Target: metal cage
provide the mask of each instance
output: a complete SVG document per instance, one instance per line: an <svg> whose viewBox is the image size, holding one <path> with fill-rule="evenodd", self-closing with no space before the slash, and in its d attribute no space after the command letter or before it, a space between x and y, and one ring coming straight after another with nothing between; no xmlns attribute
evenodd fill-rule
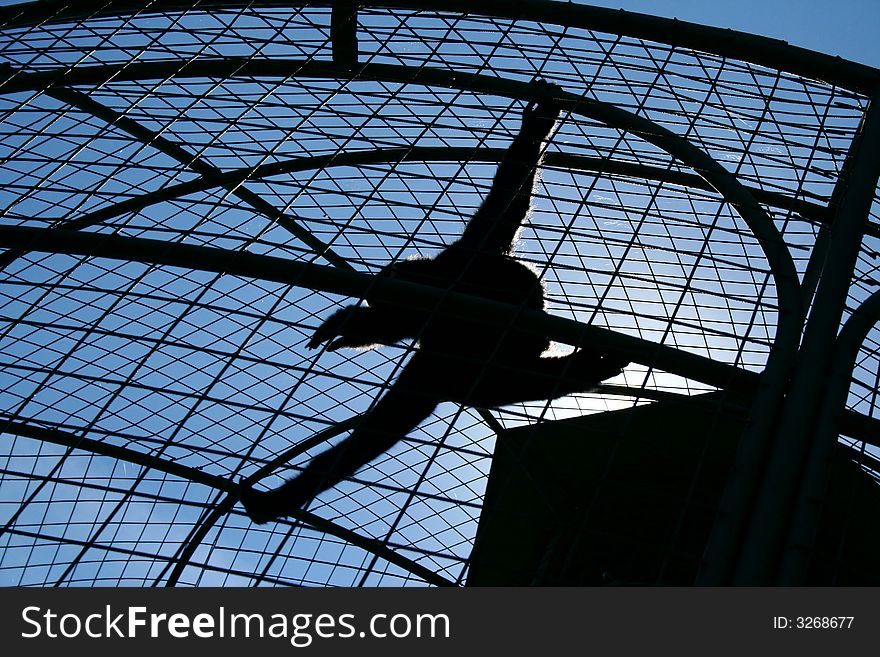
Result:
<svg viewBox="0 0 880 657"><path fill-rule="evenodd" d="M622 417L619 433L646 431L634 413L661 404L708 399L712 411L668 416L657 441L700 419L697 452L712 445L728 404L737 404L742 417L693 584L805 582L826 498L831 454L841 451L871 488L880 473L879 205L880 71L761 37L625 12L543 0L419 0L375 2L52 0L0 7L0 548L0 585L320 585L361 586L462 585L466 580L498 435L605 417ZM407 440L288 521L253 527L236 504L238 480L279 482L344 433L393 378L414 344L344 355L303 349L321 315L368 290L426 308L439 300L433 289L374 277L391 259L435 253L460 233L486 189L538 77L563 88L564 117L548 148L531 217L518 243L517 256L540 272L549 301L547 314L482 303L492 317L552 336L558 353L587 343L626 351L634 361L621 376L590 393L489 411L445 404ZM876 520L856 510L863 488L852 484L833 507L841 546ZM459 293L442 300L449 312L467 313L475 300ZM613 481L610 466L596 475L600 486ZM831 563L826 581L835 583L840 564Z"/></svg>

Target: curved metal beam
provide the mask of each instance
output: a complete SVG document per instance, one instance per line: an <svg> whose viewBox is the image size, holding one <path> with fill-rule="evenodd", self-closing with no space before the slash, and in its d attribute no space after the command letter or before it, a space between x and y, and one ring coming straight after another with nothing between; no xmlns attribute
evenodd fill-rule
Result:
<svg viewBox="0 0 880 657"><path fill-rule="evenodd" d="M388 164L406 162L475 162L498 163L502 158L506 149L496 148L413 146L384 148L301 157L204 175L194 180L175 184L122 201L60 223L57 227L70 230L80 230L97 225L123 214L140 211L147 207L218 187L232 188L246 181L259 180L283 174L337 167L359 167L376 164ZM556 152L550 152L544 157L543 166L656 181L711 192L715 191L704 179L695 174L670 170L665 168L607 159ZM748 191L761 203L798 213L803 217L828 226L828 209L824 206L799 199L794 199L784 194L748 187ZM0 258L0 270L8 263L8 257L4 253ZM880 225L875 230L880 238Z"/></svg>
<svg viewBox="0 0 880 657"><path fill-rule="evenodd" d="M861 347L867 338L868 334L875 325L880 322L880 291L875 291L857 308L853 312L844 324L838 335L837 342L838 346L835 356L835 367L842 372L851 373L854 368L856 358Z"/></svg>
<svg viewBox="0 0 880 657"><path fill-rule="evenodd" d="M845 408L846 396L850 387L851 376L859 350L867 338L868 334L880 321L880 291L876 291L862 303L846 321L838 336L835 348L834 379L831 383L833 389L829 392L828 405L833 419L837 422L841 433L868 444L880 447L880 419L862 414Z"/></svg>
<svg viewBox="0 0 880 657"><path fill-rule="evenodd" d="M760 496L751 518L735 580L739 584L770 583L769 578L775 574L777 584L791 585L803 583L807 572L802 546L793 544L785 534L805 536L810 530L803 525L816 526L817 522L804 522L816 509L815 499L823 499L828 461L839 436L832 422L820 431L822 411L828 401L827 378L833 375L836 364L832 347L836 342L871 209L876 197L880 168L880 94L879 90L872 99L857 136L851 145L833 195L838 203L827 252L798 355L798 364L788 388ZM779 568L783 560L801 562L801 568Z"/></svg>
<svg viewBox="0 0 880 657"><path fill-rule="evenodd" d="M812 554L808 548L814 545L824 491L826 487L828 467L841 429L843 415L855 365L856 358L871 329L880 321L880 291L876 291L861 304L845 322L835 341L829 377L823 381L826 391L818 416L812 448L806 460L803 479L800 484L798 502L794 508L792 523L780 568L779 583L783 585L797 585L804 581L808 572Z"/></svg>
<svg viewBox="0 0 880 657"><path fill-rule="evenodd" d="M222 171L204 159L190 153L180 145L145 127L121 113L97 102L84 93L64 86L52 85L45 90L46 94L62 102L95 116L127 133L142 143L157 150L203 176L221 175ZM336 266L351 268L350 264L310 232L298 224L292 217L241 185L241 181L234 185L224 182L220 183L231 193L299 239L317 254ZM12 79L23 74L6 63L0 63L0 73ZM0 257L0 270L22 254L8 253Z"/></svg>
<svg viewBox="0 0 880 657"><path fill-rule="evenodd" d="M112 545L96 543L77 539L70 536L57 536L18 529L8 529L9 533L15 535L43 541L49 541L63 545L79 546L85 550L98 550L112 554L121 554L130 557L139 557L156 561L168 561L168 557L143 551L123 548ZM291 582L272 577L246 572L230 568L225 568L201 562L198 566L208 571L220 573L227 575L234 575L246 578L250 577L262 582L292 586L297 586Z"/></svg>
<svg viewBox="0 0 880 657"><path fill-rule="evenodd" d="M369 274L281 258L193 245L177 244L157 240L61 230L0 226L0 247L138 262L223 273L299 286L335 294L360 298L368 291L378 299L394 304L404 299L408 307L463 318L482 317L488 322L503 326L515 324L517 329L535 333L572 346L597 347L612 352L626 354L631 360L716 387L747 391L753 390L761 375L698 355L599 327L486 299L394 279L380 278ZM848 434L873 444L880 444L872 434L878 422L848 410L843 419Z"/></svg>
<svg viewBox="0 0 880 657"><path fill-rule="evenodd" d="M395 83L445 87L535 100L554 98L572 113L597 120L613 128L634 134L665 151L694 170L737 211L755 235L773 272L779 309L776 345L791 357L800 331L801 301L797 273L790 253L776 227L755 199L734 175L705 153L685 139L649 120L605 102L588 99L568 92L556 93L539 85L495 78L487 75L385 64L364 64L353 70L340 67L332 63L307 60L254 60L244 57L189 61L182 67L178 61L134 63L119 65L84 66L16 75L1 86L0 92L46 89L56 83L67 85L100 85L108 82L131 81L143 79L257 77L285 78L294 77L371 80Z"/></svg>
<svg viewBox="0 0 880 657"><path fill-rule="evenodd" d="M6 433L73 448L124 461L147 468L159 470L177 477L218 489L230 491L235 489L235 484L222 477L182 465L172 460L166 460L138 451L56 429L25 423L8 420L0 423L0 433Z"/></svg>
<svg viewBox="0 0 880 657"><path fill-rule="evenodd" d="M832 388L829 393L828 404L832 417L839 425L842 433L870 444L880 446L880 419L845 409L846 397L850 387L851 376L859 350L867 338L868 334L880 321L880 291L876 291L856 309L844 324L836 341L834 363L834 381L831 382ZM866 439L866 435L875 439Z"/></svg>
<svg viewBox="0 0 880 657"><path fill-rule="evenodd" d="M489 323L508 326L515 322L517 329L536 333L573 346L599 346L612 352L625 354L632 360L717 387L751 388L758 375L705 357L594 326L532 310L522 310L516 306L424 285L337 268L271 256L149 239L63 230L0 226L0 247L131 261L236 275L298 286L362 299L368 293L377 300L463 319L478 317Z"/></svg>
<svg viewBox="0 0 880 657"><path fill-rule="evenodd" d="M771 263L771 267L776 275L781 273L784 277L789 273L785 271L785 267L784 256L778 262L782 262L782 267L777 267L774 263L772 252L768 252L768 244L772 244L773 240L771 239L768 243L763 239L759 231L751 224L747 215L751 214L753 219L758 213L748 207L754 199L748 198L750 195L746 192L745 204L741 207L737 204L743 201L741 194L739 192L743 191L742 186L736 187L739 185L738 181L733 181L737 184L728 187L728 193L724 193L726 192L716 184L713 184L713 187L724 195L727 200L734 204L755 232L761 242L767 256ZM786 312L795 307L790 304L791 298L783 288L787 286L782 284L780 277L777 276L777 291L779 295L780 317L780 325L777 331L777 345L781 344L786 348L790 341L787 339L780 339L780 335L789 338L790 332L783 330L783 321ZM548 7L548 5L559 5L559 3L533 2L522 3L528 5L531 8L540 5L541 15L537 20L546 20L547 12L553 7ZM868 87L872 89L876 87L877 83L875 74L878 73L873 69L869 69L872 75L871 81ZM492 5L496 5L501 3L488 2L490 3L477 1L467 3L471 8L475 5L484 5L488 4ZM409 5L413 3L403 3L389 2L387 3L382 3L382 6L392 6ZM522 17L528 12L523 12L519 7L517 2L517 7L518 13L516 17ZM718 46L717 41L713 41L714 48L709 48L709 51L718 52L717 48ZM720 181L722 185L726 182L723 175L721 175ZM782 45L791 52L797 49L792 49L785 44ZM754 49L757 44L752 41L750 49ZM720 172L719 171L710 172L717 177ZM447 5L452 4L462 4L460 3L435 3L438 4L443 4ZM656 27L657 26L656 19L653 19L652 25ZM616 15L615 19L619 19L620 13L614 12ZM612 29L609 31L620 32L619 26L618 29ZM466 7L458 10L467 13ZM769 40L765 40L764 45L768 45ZM721 171L724 171L723 168L716 164ZM312 4L328 4L326 3L309 3ZM217 3L226 5L231 3ZM649 142L652 139L645 137ZM610 18L611 14L608 14L606 17ZM208 2L204 3L209 5L212 3ZM748 57L752 62L754 59ZM787 296L789 300L783 298ZM266 3L269 4L277 4L275 3ZM713 36L717 37L718 33ZM741 35L745 37L749 35ZM711 178L707 177L707 181ZM728 194L732 191L732 195ZM738 196L740 200L736 200ZM746 214L742 214L744 210ZM770 227L773 228L771 222ZM719 182L717 179L715 183ZM687 161L685 158L683 161ZM729 30L727 33L730 34ZM693 149L698 151L698 149ZM790 255L788 259L790 260Z"/></svg>
<svg viewBox="0 0 880 657"><path fill-rule="evenodd" d="M11 434L91 452L132 463L236 495L239 489L237 484L222 477L180 464L174 461L162 459L133 450L54 429L9 421L0 425L0 433ZM453 586L453 583L427 568L395 552L379 541L366 537L306 511L291 512L294 518L311 526L317 530L335 536L402 568L437 586Z"/></svg>
<svg viewBox="0 0 880 657"><path fill-rule="evenodd" d="M203 521L193 530L180 551L175 565L166 582L166 587L174 587L185 569L190 562L196 550L212 527L231 510L239 498L238 488L234 491L228 491L226 495ZM241 484L252 485L271 473L279 466L355 426L365 414L360 414L324 429L307 439L298 443L266 463L253 473L242 480Z"/></svg>
<svg viewBox="0 0 880 657"><path fill-rule="evenodd" d="M790 45L785 41L736 31L632 12L543 0L384 0L376 2L357 2L363 9L421 10L482 16L514 21L521 20L556 24L563 27L606 32L715 54L793 73L807 78L818 79L861 93L870 92L880 84L880 71L869 66ZM54 0L0 7L0 23L5 29L113 16L127 16L142 12L151 14L190 10L196 7L203 10L248 7L276 8L333 7L334 0L154 0L147 6L137 0L105 0L97 6L82 2L72 3L62 0Z"/></svg>
<svg viewBox="0 0 880 657"><path fill-rule="evenodd" d="M717 519L705 552L698 581L703 584L793 584L779 580L781 564L789 547L800 551L800 546L787 545L786 536L806 515L800 512L807 506L815 508L814 501L823 497L822 479L805 473L823 471L839 434L829 431L818 435L821 412L827 401L827 380L833 369L833 348L841 323L844 306L880 176L880 90L871 103L848 153L832 194L836 202L834 221L825 249L821 244L810 260L821 258L820 275L793 368L765 373L764 390L755 403L763 412L755 413L737 449L736 462L722 496ZM819 487L799 496L802 483L809 479Z"/></svg>

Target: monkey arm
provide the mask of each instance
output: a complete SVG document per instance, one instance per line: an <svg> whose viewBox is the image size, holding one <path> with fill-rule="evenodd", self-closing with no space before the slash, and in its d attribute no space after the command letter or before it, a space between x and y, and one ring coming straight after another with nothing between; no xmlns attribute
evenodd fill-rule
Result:
<svg viewBox="0 0 880 657"><path fill-rule="evenodd" d="M490 190L480 207L470 221L457 245L464 248L489 253L509 253L518 231L528 214L538 169L542 158L542 144L549 135L560 114L560 106L554 101L543 101L537 104L529 103L525 109L521 128L499 165Z"/></svg>
<svg viewBox="0 0 880 657"><path fill-rule="evenodd" d="M330 316L318 327L307 345L311 350L328 341L327 351L334 351L341 348L357 348L368 347L380 344L392 344L398 341L416 336L421 326L418 318L402 309L398 311L383 308L365 307L351 305L338 310Z"/></svg>

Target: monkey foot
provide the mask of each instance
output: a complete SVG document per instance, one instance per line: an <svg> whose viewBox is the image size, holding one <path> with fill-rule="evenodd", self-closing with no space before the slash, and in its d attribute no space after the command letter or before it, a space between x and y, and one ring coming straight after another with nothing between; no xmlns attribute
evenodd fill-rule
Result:
<svg viewBox="0 0 880 657"><path fill-rule="evenodd" d="M281 519L294 513L308 504L317 493L313 480L307 477L300 477L287 482L279 488L269 491L258 491L253 489L251 485L242 481L240 485L239 499L250 519L256 524L262 524Z"/></svg>
<svg viewBox="0 0 880 657"><path fill-rule="evenodd" d="M575 353L574 357L580 366L574 369L575 377L579 371L587 374L594 384L613 377L619 375L622 371L630 362L627 358L619 355L609 354L602 354L586 349L581 349Z"/></svg>
<svg viewBox="0 0 880 657"><path fill-rule="evenodd" d="M264 524L281 518L287 515L279 506L272 492L267 492L257 491L247 484L241 482L240 487L240 501L251 521L256 524Z"/></svg>
<svg viewBox="0 0 880 657"><path fill-rule="evenodd" d="M608 370L615 373L615 375L621 373L624 368L629 365L631 361L626 357L618 355L604 354L601 361L607 366Z"/></svg>

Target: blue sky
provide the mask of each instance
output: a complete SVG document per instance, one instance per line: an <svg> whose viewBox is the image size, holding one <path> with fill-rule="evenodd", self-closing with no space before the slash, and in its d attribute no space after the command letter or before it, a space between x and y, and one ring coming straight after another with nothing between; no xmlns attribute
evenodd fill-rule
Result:
<svg viewBox="0 0 880 657"><path fill-rule="evenodd" d="M737 4L706 0L701 2L693 0L613 0L606 2L596 0L593 4L657 15L671 17L703 24L729 28L783 39L793 44L831 54L835 54L857 61L880 67L880 49L876 37L876 27L880 25L880 0L840 0L836 2L809 0L798 2L791 0L740 0ZM267 420L255 413L253 418L247 417L242 413L229 417L225 416L219 405L199 403L198 412L193 412L193 419L187 423L186 432L174 432L175 437L182 444L198 447L204 438L201 434L206 426L217 427L216 432L235 432L251 440L260 433L259 425ZM160 405L159 392L154 399L143 396L136 397L126 389L126 396L113 396L113 403L126 408L126 418L137 423L138 435L162 435L166 425L158 426L163 416L153 411ZM337 388L332 395L323 396L305 390L305 386L302 392L291 393L294 398L307 401L309 409L328 419L341 419L350 415L353 403L360 404L358 410L364 409L370 400L365 396L358 397L357 402L339 404L334 401L343 397ZM359 355L360 363L368 363L371 367L364 365L357 372L359 377L371 376L380 381L388 376L387 371L393 364L378 352L374 355ZM247 552L224 547L234 545L238 535L236 531L242 526L243 520L229 521L233 531L224 534L223 541L217 542L223 549L215 548L211 556L211 562L216 563L234 553L236 558L247 558ZM209 325L208 320L200 320L194 311L187 315L188 324L180 323L180 335L176 334L178 324L174 324L174 329L168 329L168 335L182 341L187 340L199 345L199 334L189 335L190 327L194 325ZM150 384L149 376L159 377L165 376L171 371L162 358L170 358L169 354L159 353L149 361L149 370L144 370L138 375L141 383ZM281 351L268 343L246 340L242 342L252 354L261 355L265 352L277 359L298 357L294 350ZM274 390L260 390L248 383L249 393L259 396L261 403L285 407L288 401L278 401L275 395L287 394L286 381L281 381ZM50 410L54 412L66 411L65 405L72 404L71 416L80 411L81 402L61 388L53 389L46 387L44 397L49 398L51 394L58 394L59 400ZM270 439L280 440L283 435L285 440L295 436L295 431L281 425L286 420L282 419L272 423L269 439L263 441L260 449L274 449ZM133 504L126 508L124 517L119 526L124 530L135 527L142 532L143 520L139 514L144 507ZM218 395L235 395L236 375L246 376L256 372L256 367L247 370L243 369L223 379L219 385L226 387L219 393L212 387L205 388ZM172 516L181 522L180 510L176 504L156 510L155 526L160 526ZM195 355L190 358L189 364L200 375L212 374L210 367L220 368L221 362L211 363ZM187 292L179 290L175 287L189 285L189 281L183 279L161 286L164 294L187 299ZM109 471L124 485L129 475L123 471L123 476L116 470L111 470L117 465L101 462L99 466L108 468L107 472L90 470L89 477L106 476ZM55 504L53 510L60 515L45 522L47 527L57 520L59 526L64 526L71 507ZM258 552L264 549L260 533L251 531L247 540L255 542L243 544L245 548ZM251 294L263 294L262 288L254 287L241 292L236 289L228 295L243 300L251 300ZM444 431L447 424L458 421L462 424L476 421L466 416L461 421L456 414L450 423L444 415L442 423L436 423L431 431ZM72 366L84 371L96 361L85 361L85 347L95 347L94 343L76 350L85 366L72 362ZM292 577L290 569L301 566L302 562L292 560L276 567L281 572ZM72 523L65 536L76 538L71 532L88 530L86 523ZM65 569L66 561L53 553L46 558L53 560L55 569L59 571ZM177 379L184 382L188 379L182 373L184 364L181 359L174 363ZM468 438L475 441L483 435L477 436L475 432L484 430L476 425L467 427ZM316 303L308 297L302 301L297 297L295 304L288 298L291 306L300 309L307 303ZM298 544L289 550L303 555L307 550L300 535ZM120 312L103 321L102 328L108 328L112 320L126 317L124 312ZM36 578L48 577L47 581L52 581L52 576L45 575L36 568L31 568L29 576ZM28 546L26 554L27 564L38 563L38 559ZM98 279L85 274L85 264L76 273L83 280L93 281ZM159 319L152 319L153 324L148 328L154 331L166 329L166 324L158 325ZM159 278L164 282L164 273L151 274L150 282L159 290L160 284L151 282ZM223 317L219 319L211 318L210 326L215 333L220 326L217 322L227 319ZM345 372L332 364L325 368L337 375ZM315 429L311 424L303 423L303 428L293 427L302 432ZM131 568L137 568L128 564L127 576L133 578L145 575L136 573L132 575ZM405 474L396 474L399 483L407 486L410 482L401 479ZM224 282L211 289L226 293ZM72 458L65 467L77 467L79 462ZM75 574L86 582L89 575L79 571ZM330 556L328 551L325 558L332 563L338 561L336 556ZM132 366L140 356L133 353L129 362ZM343 570L337 569L339 578L350 577ZM112 412L107 415L112 420L117 407L108 405ZM403 210L394 209L394 218L399 219ZM439 476L435 476L432 485L438 482L445 473L441 472ZM65 548L75 552L78 548L71 543ZM450 520L449 525L458 532L456 521ZM228 347L231 352L238 348L236 342ZM84 304L84 311L95 310L88 304ZM223 220L232 219L233 215L224 213ZM94 318L79 317L86 324ZM246 107L241 106L242 117L247 115ZM186 511L194 513L194 507L184 506ZM360 191L366 194L373 187L371 182L367 189ZM430 439L435 435L426 431L425 438ZM215 583L211 579L201 579L202 583ZM76 511L82 515L84 506L80 505ZM133 341L130 349L137 349L139 345ZM194 500L194 494L189 491L187 499ZM460 547L464 543L460 541L456 545L456 549L465 549ZM370 513L375 513L378 507L375 503ZM309 564L307 568L317 568L321 565ZM318 576L313 573L308 576L317 581ZM136 299L131 302L132 309L138 304ZM349 583L348 579L340 579L338 583ZM349 206L340 206L341 211L347 211ZM222 333L231 335L231 330L224 329ZM204 333L200 338L207 338L212 334ZM196 388L204 384L197 382L192 384ZM202 280L194 276L193 282L198 283ZM221 578L216 583L230 583ZM383 511L384 516L391 517L390 512ZM125 306L125 312L136 312ZM210 346L218 348L219 342L215 342ZM55 348L60 349L60 342L55 342ZM0 4L11 4L5 0L0 0ZM252 96L246 96L245 101L249 103ZM147 481L145 485L152 485L157 482ZM49 304L45 304L41 310L46 311ZM301 361L293 360L293 364L300 365ZM11 568L11 561L6 561L6 566ZM327 581L335 583L328 574ZM35 505L35 513L42 511ZM164 378L155 387L163 385ZM101 575L107 575L106 566ZM189 89L196 89L195 85L189 85ZM144 102L144 107L149 109L149 104ZM282 369L280 376L287 376ZM149 562L143 568L152 567ZM272 383L265 379L262 384ZM94 404L103 403L102 398ZM170 485L162 480L161 485ZM234 285L235 281L229 281L229 285ZM327 303L322 296L321 303ZM173 547L173 540L167 543ZM87 562L84 567L92 567ZM314 384L316 390L320 384ZM331 408L325 406L332 403ZM172 105L171 110L177 111ZM217 143L223 143L219 138ZM184 518L188 523L190 518ZM640 261L639 266L645 264ZM115 353L108 349L108 353ZM325 550L332 549L325 546ZM59 130L57 125L54 130Z"/></svg>
<svg viewBox="0 0 880 657"><path fill-rule="evenodd" d="M880 40L877 33L880 28L880 2L875 0L740 0L723 2L716 0L593 0L579 3L614 8L689 21L712 26L728 28L785 40L794 45L846 58L880 68Z"/></svg>

